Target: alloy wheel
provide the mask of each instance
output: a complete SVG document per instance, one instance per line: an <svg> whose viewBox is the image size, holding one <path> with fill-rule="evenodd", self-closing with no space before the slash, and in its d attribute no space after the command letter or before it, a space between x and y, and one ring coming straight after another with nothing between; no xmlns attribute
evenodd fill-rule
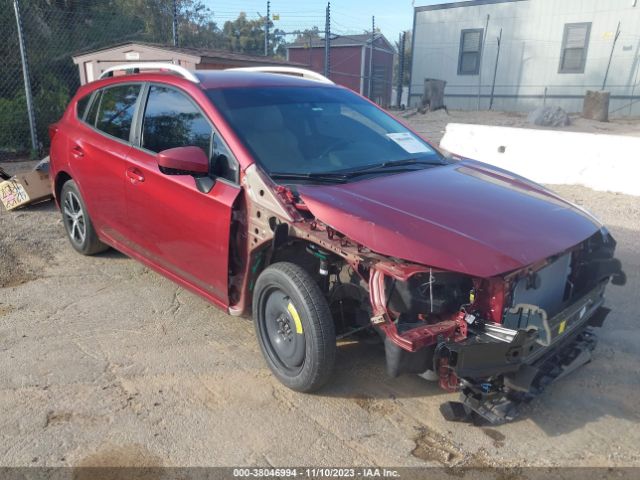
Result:
<svg viewBox="0 0 640 480"><path fill-rule="evenodd" d="M68 233L73 243L77 245L82 245L85 241L87 232L84 212L78 196L73 191L68 191L63 202L63 214Z"/></svg>

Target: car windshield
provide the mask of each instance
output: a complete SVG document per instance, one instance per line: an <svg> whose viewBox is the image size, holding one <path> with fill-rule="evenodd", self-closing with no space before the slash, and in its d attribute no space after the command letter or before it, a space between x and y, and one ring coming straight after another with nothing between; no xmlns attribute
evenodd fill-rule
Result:
<svg viewBox="0 0 640 480"><path fill-rule="evenodd" d="M377 166L386 167L393 171L392 166L402 164L404 169L417 166L446 164L446 160L428 144L412 133L400 123L357 95L345 89L333 87L266 87L262 88L243 88L213 89L208 92L208 96L256 159L271 175L312 176L362 171L379 173Z"/></svg>

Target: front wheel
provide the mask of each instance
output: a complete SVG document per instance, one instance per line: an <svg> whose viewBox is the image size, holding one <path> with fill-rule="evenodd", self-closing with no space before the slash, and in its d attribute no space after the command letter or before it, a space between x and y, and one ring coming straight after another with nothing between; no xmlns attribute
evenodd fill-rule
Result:
<svg viewBox="0 0 640 480"><path fill-rule="evenodd" d="M268 365L276 377L286 386L299 392L310 392L318 389L331 377L336 353L336 343L334 323L327 303L318 285L308 273L298 265L286 262L280 262L272 265L263 271L256 282L253 297L253 318L261 349Z"/></svg>

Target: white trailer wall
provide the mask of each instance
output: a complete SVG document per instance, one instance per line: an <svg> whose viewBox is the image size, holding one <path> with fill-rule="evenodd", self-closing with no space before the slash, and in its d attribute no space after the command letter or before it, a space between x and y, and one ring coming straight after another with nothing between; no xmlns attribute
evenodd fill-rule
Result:
<svg viewBox="0 0 640 480"><path fill-rule="evenodd" d="M528 111L543 104L545 95L547 105L558 105L571 112L581 112L584 93L589 89L599 90L602 85L618 22L621 21L621 34L616 45L606 88L612 93L611 116L628 115L640 115L640 100L630 107L631 97L640 98L639 72L640 36L640 0L480 0L428 7L415 7L412 79L410 104L415 105L421 98L424 78L435 78L447 81L445 102L450 109L476 109L478 105L479 75L457 75L461 30L485 27L487 15L490 15L482 61L481 109L488 108L497 49L497 38L502 27L503 33L496 83L494 109L513 111ZM579 74L558 73L565 24L592 22L585 71Z"/></svg>

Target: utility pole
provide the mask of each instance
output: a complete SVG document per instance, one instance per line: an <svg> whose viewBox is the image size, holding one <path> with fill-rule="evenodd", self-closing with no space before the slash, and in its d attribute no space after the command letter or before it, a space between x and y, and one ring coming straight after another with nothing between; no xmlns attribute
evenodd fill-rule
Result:
<svg viewBox="0 0 640 480"><path fill-rule="evenodd" d="M330 38L331 34L330 21L330 2L328 2L326 9L325 37L325 46L324 69L324 76L328 78L330 77Z"/></svg>
<svg viewBox="0 0 640 480"><path fill-rule="evenodd" d="M401 108L403 88L404 78L404 70L405 52L406 32L402 32L400 35L399 44L398 76L397 93L397 107Z"/></svg>
<svg viewBox="0 0 640 480"><path fill-rule="evenodd" d="M175 47L179 46L178 31L178 15L177 0L173 0L173 21L172 25L173 31L173 44Z"/></svg>
<svg viewBox="0 0 640 480"><path fill-rule="evenodd" d="M33 100L29 71L27 53L23 33L23 27L20 13L19 0L13 0L16 19L20 53L21 57L25 93L30 131L31 137L32 153L35 153L39 151L39 147L36 128L36 123Z"/></svg>
<svg viewBox="0 0 640 480"><path fill-rule="evenodd" d="M373 99L372 87L373 83L372 81L373 69L373 58L375 35L375 16L372 16L372 27L370 45L369 65L368 74L368 95L367 95L369 99Z"/></svg>
<svg viewBox="0 0 640 480"><path fill-rule="evenodd" d="M270 12L270 1L268 0L267 3L267 10L265 28L265 38L264 51L264 55L267 56L269 55L269 34Z"/></svg>

